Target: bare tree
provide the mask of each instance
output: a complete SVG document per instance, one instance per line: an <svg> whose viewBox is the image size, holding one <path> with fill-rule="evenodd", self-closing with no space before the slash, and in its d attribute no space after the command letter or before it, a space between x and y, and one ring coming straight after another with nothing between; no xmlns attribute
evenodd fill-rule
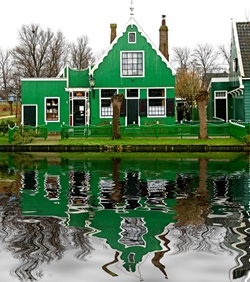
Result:
<svg viewBox="0 0 250 282"><path fill-rule="evenodd" d="M192 59L193 64L199 73L201 78L201 88L207 88L209 83L208 79L210 78L208 75L215 72L216 71L220 70L220 67L217 62L218 54L219 53L215 51L213 46L207 43L205 44L198 44L196 48L194 50L192 54L193 60Z"/></svg>
<svg viewBox="0 0 250 282"><path fill-rule="evenodd" d="M33 24L29 25L23 25L19 33L19 45L13 49L12 54L17 73L23 77L48 77L55 76L61 65L64 58L65 41L62 33L59 33L55 36L53 32L50 29L44 30L37 24Z"/></svg>
<svg viewBox="0 0 250 282"><path fill-rule="evenodd" d="M228 69L229 69L230 63L230 47L227 48L225 45L220 45L218 46L219 52L219 53L222 57L225 62L226 62L227 68Z"/></svg>
<svg viewBox="0 0 250 282"><path fill-rule="evenodd" d="M207 102L209 98L209 92L204 88L200 88L200 89L196 95L195 94L195 98L197 103L199 115L200 125L199 135L199 139L208 139L207 122Z"/></svg>
<svg viewBox="0 0 250 282"><path fill-rule="evenodd" d="M6 96L6 100L8 100L8 96L11 86L11 80L12 68L10 51L7 50L7 51L0 50L0 89L4 91Z"/></svg>
<svg viewBox="0 0 250 282"><path fill-rule="evenodd" d="M181 109L181 111L189 112L193 113L193 108L195 101L195 95L199 92L200 86L200 78L196 71L190 70L186 68L182 68L177 72L176 81L176 85L175 90L176 96L180 97L181 98L186 102L185 105L185 109ZM177 111L179 110L177 107Z"/></svg>
<svg viewBox="0 0 250 282"><path fill-rule="evenodd" d="M47 62L48 66L48 72L47 76L49 77L53 77L57 76L62 69L66 64L68 56L68 49L69 45L66 41L64 36L61 32L57 32L53 38L51 44L49 45L48 52Z"/></svg>
<svg viewBox="0 0 250 282"><path fill-rule="evenodd" d="M187 47L174 47L173 50L173 56L172 63L177 66L177 69L182 69L189 68L189 66L191 58L191 50Z"/></svg>
<svg viewBox="0 0 250 282"><path fill-rule="evenodd" d="M74 68L79 69L84 69L88 67L89 63L89 61L93 61L92 51L90 47L88 46L89 42L88 38L85 34L77 39L76 43L72 43L70 49L71 66Z"/></svg>
<svg viewBox="0 0 250 282"><path fill-rule="evenodd" d="M176 92L181 98L185 99L188 103L192 105L194 100L196 101L199 110L200 128L199 139L208 139L207 126L207 117L206 110L207 102L209 98L208 86L211 78L211 74L222 70L222 67L219 65L218 60L219 53L215 51L212 45L208 44L198 44L191 53L184 48L175 48L174 51L176 60L179 64L180 70L177 75Z"/></svg>
<svg viewBox="0 0 250 282"><path fill-rule="evenodd" d="M207 122L207 102L209 98L208 86L211 78L211 74L217 71L221 70L221 68L217 62L218 56L218 52L214 51L213 45L208 44L199 44L194 50L193 54L194 60L196 64L196 68L199 73L201 80L199 93L198 91L195 96L198 108L199 114L200 125L199 138L202 139L208 139Z"/></svg>
<svg viewBox="0 0 250 282"><path fill-rule="evenodd" d="M111 101L113 109L113 113L112 128L113 134L112 138L113 140L122 138L121 137L120 128L120 112L121 106L123 102L124 98L124 94L115 94L111 99Z"/></svg>

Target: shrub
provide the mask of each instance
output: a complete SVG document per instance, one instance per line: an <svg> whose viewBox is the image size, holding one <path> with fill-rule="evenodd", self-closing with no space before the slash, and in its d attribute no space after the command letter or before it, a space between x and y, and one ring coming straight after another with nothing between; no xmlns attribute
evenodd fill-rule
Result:
<svg viewBox="0 0 250 282"><path fill-rule="evenodd" d="M36 134L34 130L30 129L25 129L22 127L18 127L20 128L16 129L12 136L12 143L15 144L24 144L31 143L34 139Z"/></svg>

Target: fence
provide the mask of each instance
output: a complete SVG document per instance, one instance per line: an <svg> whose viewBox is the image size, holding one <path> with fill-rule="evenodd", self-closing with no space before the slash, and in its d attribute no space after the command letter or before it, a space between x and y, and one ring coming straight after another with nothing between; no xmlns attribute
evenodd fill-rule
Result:
<svg viewBox="0 0 250 282"><path fill-rule="evenodd" d="M134 124L127 126L121 126L120 129L122 137L129 137L133 138L148 137L156 138L157 139L163 137L174 137L178 138L191 137L195 137L199 136L199 129L200 131L199 123L194 123L190 122L181 124L169 125L158 124L139 126ZM247 141L250 135L250 123L243 123L230 121L229 123L213 122L207 122L208 136L233 137L244 142ZM101 137L112 138L112 124L107 125L75 126L61 125L61 139L69 138L82 137L86 138L93 137ZM30 126L23 126L19 127L15 126L12 128L9 127L8 132L9 143L13 143L13 134L19 130L20 135L30 134L32 136L47 139L48 135L47 129L47 125L34 127Z"/></svg>
<svg viewBox="0 0 250 282"><path fill-rule="evenodd" d="M199 136L199 132L200 128L199 123L187 123L171 125L166 125L155 123L157 124L140 126L134 124L126 126L120 126L121 136L124 137L130 137L134 138L143 137L152 137L157 139L161 137L177 137L181 138L186 137L195 137ZM75 126L62 125L61 130L61 139L73 137L86 137L84 138L93 137L112 137L112 124L97 126L90 125L82 126L73 127ZM208 135L211 136L234 136L236 139L239 134L240 138L237 139L242 139L241 133L234 128L233 135L231 133L232 124L228 123L214 122L208 122Z"/></svg>
<svg viewBox="0 0 250 282"><path fill-rule="evenodd" d="M8 139L9 143L12 143L14 134L17 132L19 133L20 137L25 136L36 137L34 138L40 137L46 139L47 139L48 133L47 129L47 125L44 125L40 126L36 126L38 127L30 126L19 126L21 127L15 126L12 128L9 127L8 134Z"/></svg>
<svg viewBox="0 0 250 282"><path fill-rule="evenodd" d="M249 139L250 131L250 124L248 123L241 122L239 121L235 121L231 120L230 123L230 135L233 137L242 141L247 141Z"/></svg>

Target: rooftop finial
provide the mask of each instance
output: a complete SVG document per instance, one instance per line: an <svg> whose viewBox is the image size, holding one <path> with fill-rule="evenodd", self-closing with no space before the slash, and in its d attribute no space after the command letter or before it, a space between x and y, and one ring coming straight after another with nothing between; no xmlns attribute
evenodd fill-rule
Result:
<svg viewBox="0 0 250 282"><path fill-rule="evenodd" d="M133 0L131 0L130 13L131 17L133 17L134 13L134 11Z"/></svg>

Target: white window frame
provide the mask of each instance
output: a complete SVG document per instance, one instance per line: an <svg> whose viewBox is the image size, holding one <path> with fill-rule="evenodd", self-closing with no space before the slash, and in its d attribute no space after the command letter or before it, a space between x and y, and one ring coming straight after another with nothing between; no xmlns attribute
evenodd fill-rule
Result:
<svg viewBox="0 0 250 282"><path fill-rule="evenodd" d="M102 97L102 90L111 90L115 92L113 93L117 93L117 89L107 88L109 89L100 89L100 117L103 118L111 118L113 115L113 109L111 101L111 97ZM105 108L109 108L110 114L111 115L104 115L103 113L102 100L109 100L110 102L110 109L109 107L105 107Z"/></svg>
<svg viewBox="0 0 250 282"><path fill-rule="evenodd" d="M225 90L221 90L217 91L214 91L214 116L217 117L217 113L216 100L222 99L226 100L226 122L228 119L228 100L227 98L228 94L227 96L228 92ZM223 93L225 95L221 96L223 95L219 95L219 93Z"/></svg>
<svg viewBox="0 0 250 282"><path fill-rule="evenodd" d="M147 116L150 117L166 117L166 89L164 88L149 88L147 91ZM164 92L164 96L160 96L150 97L149 94L150 90L163 90ZM164 102L164 106L150 106L150 100L161 100ZM157 114L157 112L162 112L162 114Z"/></svg>
<svg viewBox="0 0 250 282"><path fill-rule="evenodd" d="M133 44L137 43L136 42L136 32L129 32L128 35L128 43ZM135 37L134 41L131 41L130 38L130 34L134 34L134 39Z"/></svg>
<svg viewBox="0 0 250 282"><path fill-rule="evenodd" d="M225 91L215 91L215 99L226 99L227 97L227 91L223 90ZM224 94L225 95L220 95L220 94Z"/></svg>
<svg viewBox="0 0 250 282"><path fill-rule="evenodd" d="M44 118L45 122L60 122L60 97L44 97ZM47 112L48 108L46 108L50 105L47 105L47 101L48 99L53 100L58 100L57 107L57 113L55 112L54 114L58 114L57 115L57 120L53 120L47 119ZM52 104L51 106L53 106ZM53 112L51 113L53 114Z"/></svg>
<svg viewBox="0 0 250 282"><path fill-rule="evenodd" d="M126 77L130 78L137 77L144 77L145 73L145 60L144 51L142 50L136 50L132 51L121 51L120 54L120 71L121 77L127 78ZM142 74L134 73L136 72L126 75L124 75L123 70L123 59L126 60L123 57L123 54L132 54L134 53L141 53L142 55ZM132 64L133 66L133 58L127 58L127 60L132 60L132 62L130 64L128 61L127 65L130 66ZM138 59L139 58L134 58L134 60Z"/></svg>

